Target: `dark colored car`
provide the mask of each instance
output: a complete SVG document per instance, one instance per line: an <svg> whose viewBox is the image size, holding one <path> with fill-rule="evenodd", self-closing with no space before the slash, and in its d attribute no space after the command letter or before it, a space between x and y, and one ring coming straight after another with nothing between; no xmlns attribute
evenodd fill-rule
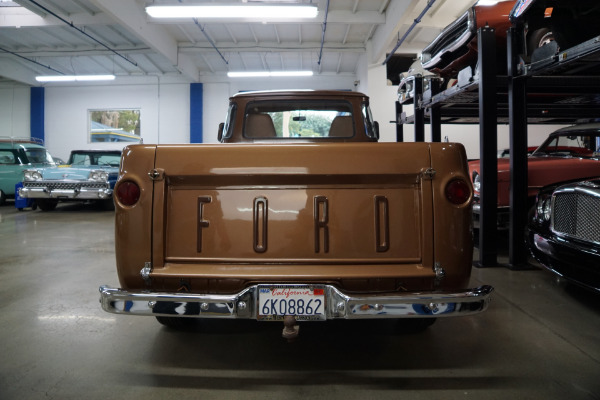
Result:
<svg viewBox="0 0 600 400"><path fill-rule="evenodd" d="M533 256L542 266L557 275L569 281L600 294L600 178L552 185L541 189L537 197L535 209L530 218L527 228L527 237L528 245Z"/></svg>
<svg viewBox="0 0 600 400"><path fill-rule="evenodd" d="M549 27L556 42L561 49L567 49L600 35L600 1L596 0L518 0L510 14L510 20L515 23L525 22L529 31L535 31L542 27Z"/></svg>

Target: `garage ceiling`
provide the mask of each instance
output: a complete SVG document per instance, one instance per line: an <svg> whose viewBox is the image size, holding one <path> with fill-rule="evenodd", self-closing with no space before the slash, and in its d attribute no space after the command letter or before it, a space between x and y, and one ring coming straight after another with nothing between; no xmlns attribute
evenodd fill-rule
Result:
<svg viewBox="0 0 600 400"><path fill-rule="evenodd" d="M355 75L359 58L366 54L369 65L381 63L429 3L433 5L397 50L395 54L415 54L437 36L442 28L454 20L473 4L474 0L328 0L277 0L287 3L317 4L319 12L317 18L309 22L290 19L269 23L258 20L235 21L226 19L209 21L200 19L159 20L150 18L145 12L145 7L154 4L170 4L166 1L116 0L0 0L0 78L36 86L35 75L114 74L118 77L136 77L152 79L171 76L191 82L224 81L228 71L281 71L310 69L317 75ZM213 3L241 3L254 1L182 1L170 1L176 4Z"/></svg>

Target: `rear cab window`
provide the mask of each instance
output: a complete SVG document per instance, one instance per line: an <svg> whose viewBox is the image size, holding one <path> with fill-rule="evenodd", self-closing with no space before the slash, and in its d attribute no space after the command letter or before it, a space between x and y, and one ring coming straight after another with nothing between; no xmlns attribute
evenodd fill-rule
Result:
<svg viewBox="0 0 600 400"><path fill-rule="evenodd" d="M247 104L244 117L244 124L243 137L250 139L299 139L340 138L347 139L355 136L354 118L352 104L342 100L307 100L297 101L266 100L262 101L253 101Z"/></svg>

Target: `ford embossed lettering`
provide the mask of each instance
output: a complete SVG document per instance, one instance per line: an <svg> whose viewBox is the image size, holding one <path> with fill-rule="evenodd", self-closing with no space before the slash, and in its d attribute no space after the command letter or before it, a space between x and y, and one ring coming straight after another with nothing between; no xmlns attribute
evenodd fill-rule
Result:
<svg viewBox="0 0 600 400"><path fill-rule="evenodd" d="M311 286L279 285L274 286L260 286L258 291L259 301L258 314L257 318L261 320L283 320L285 315L295 316L297 320L322 320L326 319L325 312L325 296L323 288Z"/></svg>

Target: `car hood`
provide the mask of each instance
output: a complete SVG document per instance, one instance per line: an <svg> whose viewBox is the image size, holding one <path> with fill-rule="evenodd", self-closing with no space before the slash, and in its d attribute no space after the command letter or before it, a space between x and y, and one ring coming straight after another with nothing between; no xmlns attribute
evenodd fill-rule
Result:
<svg viewBox="0 0 600 400"><path fill-rule="evenodd" d="M93 165L89 166L79 166L75 167L66 165L68 166L62 166L47 168L43 169L40 171L44 180L87 180L89 177L90 171L95 170L103 170L110 174L118 174L118 168Z"/></svg>

